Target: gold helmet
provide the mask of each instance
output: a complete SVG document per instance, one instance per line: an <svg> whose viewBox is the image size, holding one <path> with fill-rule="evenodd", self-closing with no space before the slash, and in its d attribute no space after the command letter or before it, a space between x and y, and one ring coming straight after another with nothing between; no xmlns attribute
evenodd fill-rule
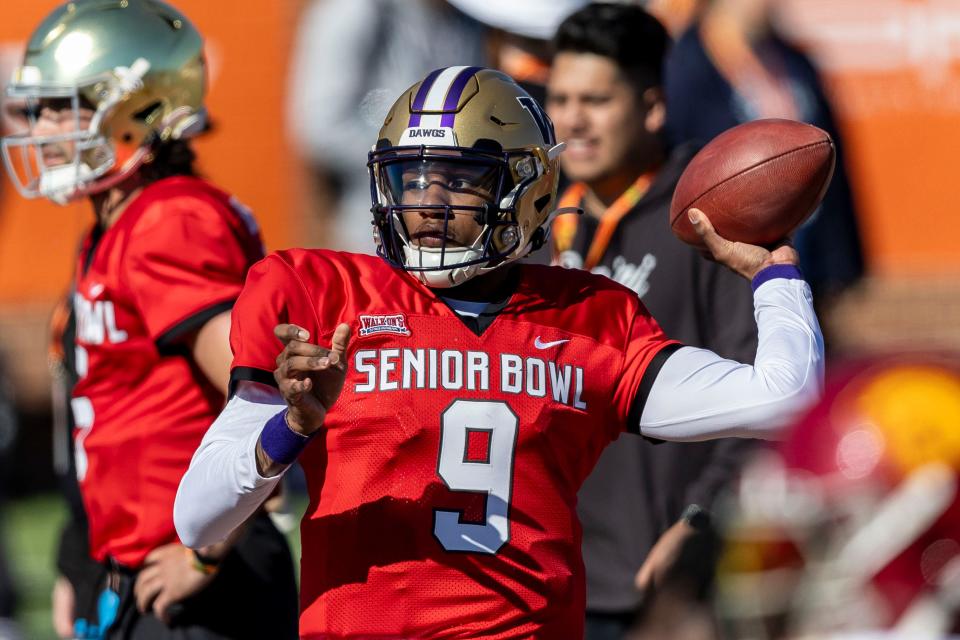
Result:
<svg viewBox="0 0 960 640"><path fill-rule="evenodd" d="M22 65L15 70L6 95L22 102L30 127L25 133L5 137L2 142L3 158L8 172L21 194L29 198L46 197L61 204L79 196L101 191L129 176L150 158L150 149L156 142L189 137L205 129L206 117L203 105L206 77L201 35L183 14L159 0L76 0L60 6L43 21L30 38ZM37 135L35 129L42 109L47 107L72 114L73 132L54 135ZM72 146L70 160L51 166L44 162L44 147L55 144L59 150ZM80 118L82 109L90 118Z"/></svg>
<svg viewBox="0 0 960 640"><path fill-rule="evenodd" d="M456 66L436 70L402 94L387 114L378 142L369 156L374 223L377 233L378 253L392 264L413 273L428 286L442 288L456 286L477 275L517 259L543 244L556 197L559 153L551 122L538 103L508 76L500 72L479 67ZM403 197L411 172L448 171L483 185L484 202L476 205L423 202L405 205ZM474 216L482 231L472 246L448 246L445 237L438 247L423 247L412 243L402 214L405 210L434 211L448 223L455 214Z"/></svg>

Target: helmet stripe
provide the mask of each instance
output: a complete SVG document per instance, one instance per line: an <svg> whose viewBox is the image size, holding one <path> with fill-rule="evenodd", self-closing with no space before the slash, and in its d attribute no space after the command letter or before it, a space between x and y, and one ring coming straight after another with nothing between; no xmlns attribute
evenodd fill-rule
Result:
<svg viewBox="0 0 960 640"><path fill-rule="evenodd" d="M441 112L445 110L445 105L448 96L455 88L456 82L462 72L471 68L464 66L454 66L435 70L425 80L418 91L411 109L416 112L411 114L408 127L441 127ZM462 86L456 91L458 93L454 107L459 100L459 93L462 93ZM421 93L424 94L423 99L418 103Z"/></svg>
<svg viewBox="0 0 960 640"><path fill-rule="evenodd" d="M411 109L412 113L409 120L408 127L416 127L420 126L421 113L418 113L423 110L427 96L435 81L444 69L440 68L435 70L428 75L421 84L414 99Z"/></svg>
<svg viewBox="0 0 960 640"><path fill-rule="evenodd" d="M483 68L476 66L464 68L451 85L446 97L443 108L444 113L440 123L442 127L453 127L456 115L455 111L459 103L462 94L469 80L479 72Z"/></svg>

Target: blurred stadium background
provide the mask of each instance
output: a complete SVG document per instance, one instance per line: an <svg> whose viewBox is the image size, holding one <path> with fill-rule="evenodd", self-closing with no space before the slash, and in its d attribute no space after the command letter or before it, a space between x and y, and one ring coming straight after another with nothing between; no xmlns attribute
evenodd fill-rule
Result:
<svg viewBox="0 0 960 640"><path fill-rule="evenodd" d="M899 348L932 350L960 347L960 217L956 213L956 150L960 148L960 4L953 0L779 0L783 32L812 56L822 72L846 142L848 169L855 190L867 264L867 277L823 311L838 353L856 355ZM0 185L0 361L12 387L21 428L1 490L8 497L0 523L21 592L20 616L29 638L51 638L48 604L52 576L54 539L63 514L51 474L50 383L47 362L47 322L72 272L76 242L91 218L84 202L61 209L45 201L25 201L7 184ZM290 84L289 57L306 0L211 2L207 0L174 0L206 36L211 75L208 103L215 131L196 142L203 172L244 200L257 214L269 249L293 245L337 247L329 217L332 205L326 193L311 183L305 163L296 156L285 117ZM58 0L4 0L0 5L0 76L5 80L21 53L26 36ZM649 7L674 26L684 21L694 0L652 0ZM316 71L335 74L335 64Z"/></svg>

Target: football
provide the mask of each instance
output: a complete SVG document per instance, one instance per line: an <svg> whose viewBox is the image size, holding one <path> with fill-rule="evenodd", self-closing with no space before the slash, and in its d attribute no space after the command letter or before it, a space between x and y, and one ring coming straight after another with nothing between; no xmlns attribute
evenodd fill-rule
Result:
<svg viewBox="0 0 960 640"><path fill-rule="evenodd" d="M702 245L686 214L688 209L697 208L706 213L719 235L729 240L769 247L783 240L806 220L821 202L832 176L836 155L833 141L826 132L812 125L786 119L764 119L741 124L720 134L696 154L684 171L675 189L670 209L671 228L681 240L698 247Z"/></svg>

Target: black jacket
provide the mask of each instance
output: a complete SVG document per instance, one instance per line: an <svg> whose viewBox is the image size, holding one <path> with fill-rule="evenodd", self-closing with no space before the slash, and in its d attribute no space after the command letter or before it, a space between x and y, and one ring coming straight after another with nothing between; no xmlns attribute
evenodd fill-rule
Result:
<svg viewBox="0 0 960 640"><path fill-rule="evenodd" d="M652 443L626 433L606 449L580 491L578 510L584 531L583 550L587 576L587 607L589 611L618 612L633 610L640 599L633 586L634 576L657 538L678 520L687 504L695 503L709 508L720 487L737 472L753 442L731 439L699 443ZM705 259L674 236L669 227L669 206L677 179L696 150L688 145L675 149L646 194L620 222L600 264L594 269L634 289L668 336L690 346L709 348L723 356L752 364L756 346L756 332L750 283L718 264ZM596 219L582 215L572 249L584 256L598 224ZM538 261L550 259L545 249L532 258Z"/></svg>

